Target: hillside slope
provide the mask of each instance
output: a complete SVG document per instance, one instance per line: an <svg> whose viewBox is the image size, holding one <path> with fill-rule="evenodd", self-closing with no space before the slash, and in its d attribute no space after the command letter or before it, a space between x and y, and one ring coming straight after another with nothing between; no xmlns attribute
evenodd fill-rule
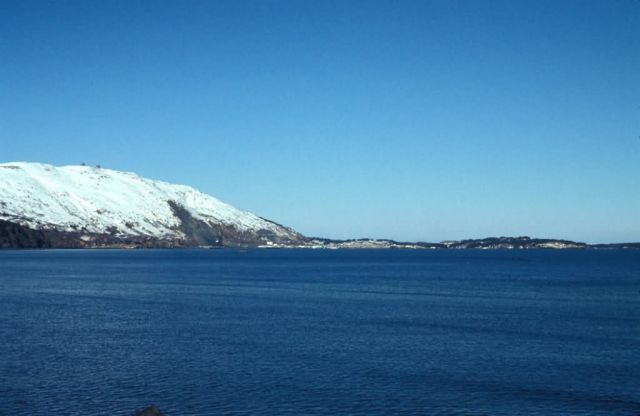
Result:
<svg viewBox="0 0 640 416"><path fill-rule="evenodd" d="M277 244L297 244L306 241L305 237L291 229L234 207L193 188L145 178L133 173L88 166L68 166L58 167L37 163L18 162L0 164L0 246L11 247L22 241L18 246L71 247L118 246L126 245L150 247L235 246L253 246Z"/></svg>

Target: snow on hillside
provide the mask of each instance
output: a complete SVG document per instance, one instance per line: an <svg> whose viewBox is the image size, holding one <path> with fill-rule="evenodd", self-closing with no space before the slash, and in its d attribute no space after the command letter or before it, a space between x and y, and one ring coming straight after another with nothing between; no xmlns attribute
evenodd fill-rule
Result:
<svg viewBox="0 0 640 416"><path fill-rule="evenodd" d="M232 226L241 231L255 232L265 230L285 238L298 236L294 231L263 219L249 212L239 210L193 188L144 178L132 173L87 166L69 166L57 167L38 163L17 162L0 164L0 219L18 223L34 229L54 229L62 231L81 231L96 233L112 233L123 236L147 236L160 238L183 237L181 231L176 230L180 223L169 204L171 200L181 205L195 218L210 224L222 224Z"/></svg>

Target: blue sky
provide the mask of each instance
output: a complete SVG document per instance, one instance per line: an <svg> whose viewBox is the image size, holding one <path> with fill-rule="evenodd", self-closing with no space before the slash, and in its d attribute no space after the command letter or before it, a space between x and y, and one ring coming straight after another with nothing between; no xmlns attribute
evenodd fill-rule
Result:
<svg viewBox="0 0 640 416"><path fill-rule="evenodd" d="M174 1L0 1L0 161L39 161L57 165L90 163L193 186L234 205L296 228L305 234L338 238L371 237L432 241L501 235L525 235L605 242L640 240L640 2L636 0L602 1Z"/></svg>

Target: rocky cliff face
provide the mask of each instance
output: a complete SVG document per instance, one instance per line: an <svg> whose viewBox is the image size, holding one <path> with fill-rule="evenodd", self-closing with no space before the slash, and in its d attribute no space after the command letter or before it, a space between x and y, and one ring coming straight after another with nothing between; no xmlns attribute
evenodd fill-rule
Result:
<svg viewBox="0 0 640 416"><path fill-rule="evenodd" d="M190 187L143 178L135 174L88 166L72 166L56 167L44 164L19 162L0 164L0 247L32 248L79 247L165 247L291 245L301 244L307 241L305 237L289 228L233 207Z"/></svg>

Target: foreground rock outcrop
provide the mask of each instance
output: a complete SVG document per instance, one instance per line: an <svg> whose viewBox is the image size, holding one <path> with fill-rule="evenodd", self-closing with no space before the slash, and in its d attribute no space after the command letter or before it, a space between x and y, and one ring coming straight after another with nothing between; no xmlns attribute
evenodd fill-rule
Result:
<svg viewBox="0 0 640 416"><path fill-rule="evenodd" d="M135 414L135 416L163 416L162 411L161 413L160 409L155 406L151 406L146 408L138 411Z"/></svg>

